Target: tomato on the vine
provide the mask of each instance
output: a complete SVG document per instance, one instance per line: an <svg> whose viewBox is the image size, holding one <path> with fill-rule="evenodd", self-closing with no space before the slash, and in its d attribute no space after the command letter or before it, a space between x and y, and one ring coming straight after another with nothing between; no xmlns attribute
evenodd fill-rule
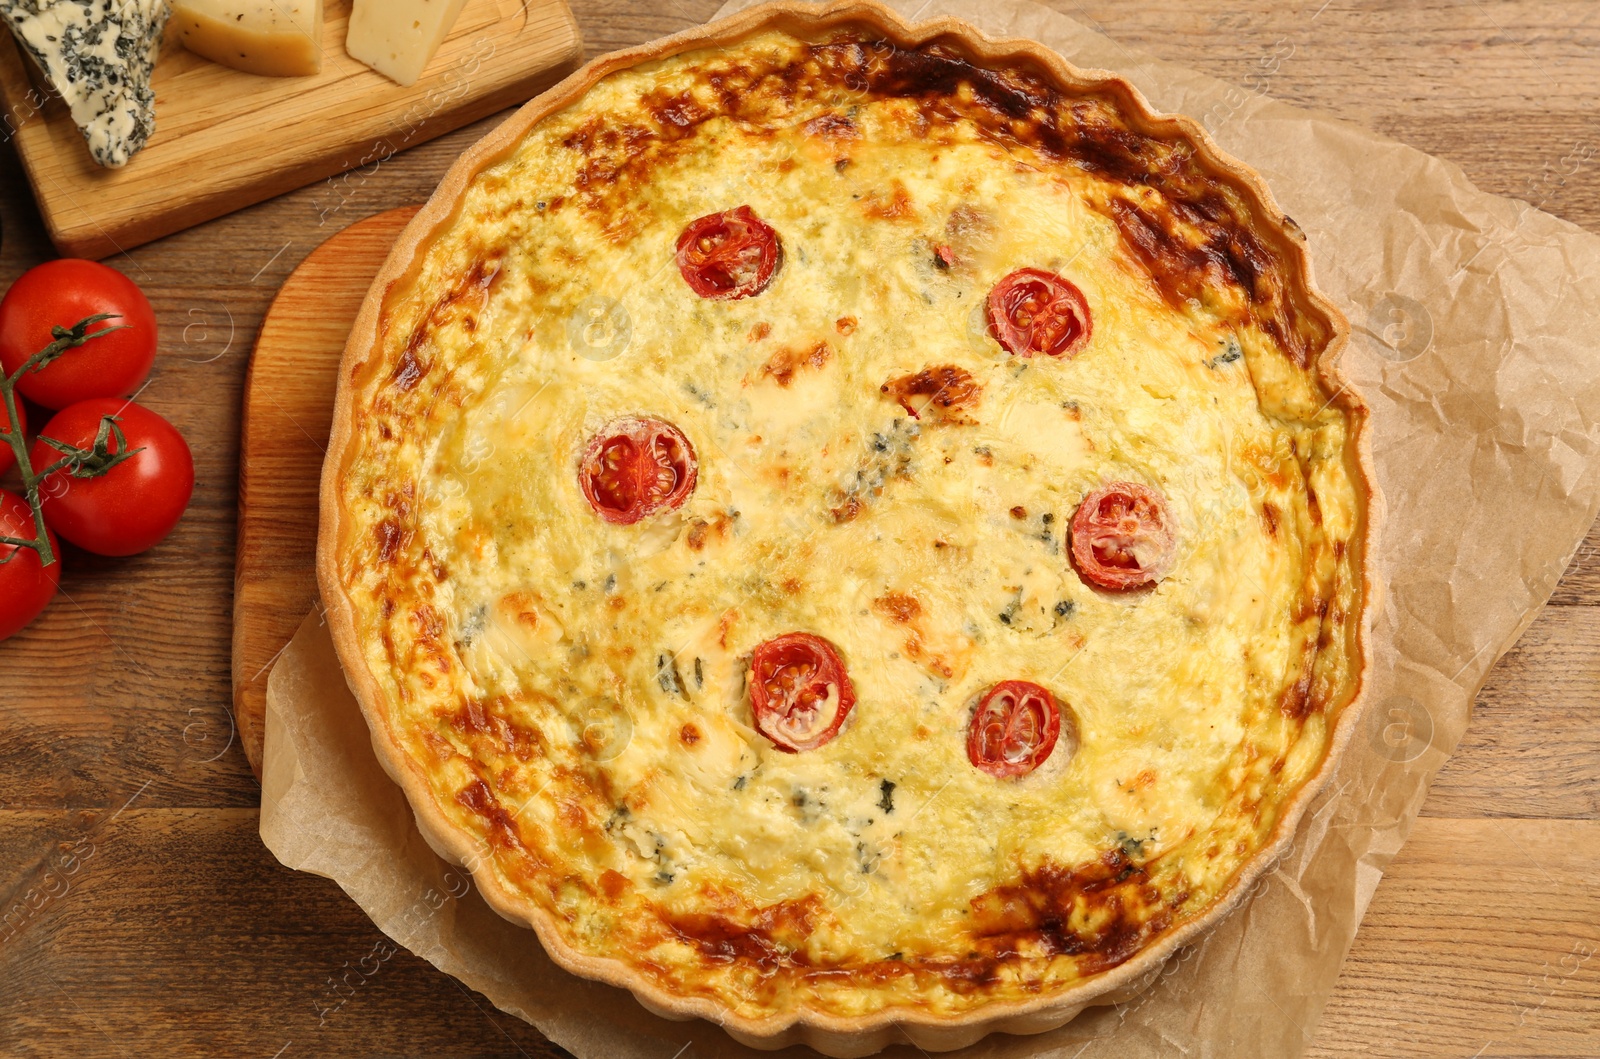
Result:
<svg viewBox="0 0 1600 1059"><path fill-rule="evenodd" d="M148 550L164 539L178 523L193 493L194 468L191 450L179 432L159 414L125 400L104 398L80 402L57 414L41 431L31 455L35 471L42 471L63 458L63 452L49 440L86 453L95 450L105 417L115 417L115 430L109 431L99 463L103 465L112 457L132 453L94 477L78 476L97 471L95 457L83 461L78 475L70 465L48 475L40 485L45 521L58 535L87 550L105 556L128 556Z"/></svg>
<svg viewBox="0 0 1600 1059"><path fill-rule="evenodd" d="M37 266L20 276L0 302L0 366L9 376L54 340L53 328L70 328L86 318L106 314L116 317L91 325L89 334L96 337L46 365L21 377L16 384L20 394L54 411L83 399L130 396L147 379L153 366L157 347L157 323L151 304L135 283L112 268L88 260L60 259Z"/></svg>
<svg viewBox="0 0 1600 1059"><path fill-rule="evenodd" d="M47 567L43 565L37 552L24 545L0 544L0 641L9 638L30 623L47 607L58 592L61 568L59 560ZM12 493L0 490L0 536L18 540L35 540L36 532L33 511L26 501ZM53 534L49 534L53 550L59 558L59 548Z"/></svg>

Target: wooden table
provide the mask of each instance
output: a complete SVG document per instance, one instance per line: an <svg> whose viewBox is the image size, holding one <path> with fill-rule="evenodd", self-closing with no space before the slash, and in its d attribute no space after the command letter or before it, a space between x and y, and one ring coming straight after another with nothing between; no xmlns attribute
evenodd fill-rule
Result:
<svg viewBox="0 0 1600 1059"><path fill-rule="evenodd" d="M425 198L450 162L489 122L414 149L340 183L316 185L113 259L149 292L163 326L163 351L144 402L174 420L194 445L199 483L193 506L173 539L133 561L106 561L69 551L63 595L42 621L0 649L0 1051L5 1056L560 1056L533 1030L401 950L370 976L355 970L382 937L334 884L279 867L256 836L258 788L229 730L229 647L240 397L253 336L278 284L319 241L355 219ZM1467 738L1439 777L1411 839L1381 886L1309 1051L1312 1056L1600 1057L1600 533L1593 533L1551 603L1489 679ZM1294 103L1331 110L1459 163L1483 189L1541 200L1547 210L1600 232L1600 5L1588 0L1339 0L1274 3L1267 0L1052 0L1062 11L1133 45L1243 84L1279 57L1265 90ZM577 0L591 56L705 20L718 0ZM1 285L51 255L14 155L0 145Z"/></svg>

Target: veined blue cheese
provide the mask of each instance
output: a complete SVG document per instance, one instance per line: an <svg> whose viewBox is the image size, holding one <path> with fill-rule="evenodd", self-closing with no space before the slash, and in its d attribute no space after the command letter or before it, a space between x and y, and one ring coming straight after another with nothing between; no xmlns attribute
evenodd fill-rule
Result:
<svg viewBox="0 0 1600 1059"><path fill-rule="evenodd" d="M95 161L105 167L121 167L144 146L155 127L154 94L150 82L170 9L168 0L0 0L0 15L68 105Z"/></svg>

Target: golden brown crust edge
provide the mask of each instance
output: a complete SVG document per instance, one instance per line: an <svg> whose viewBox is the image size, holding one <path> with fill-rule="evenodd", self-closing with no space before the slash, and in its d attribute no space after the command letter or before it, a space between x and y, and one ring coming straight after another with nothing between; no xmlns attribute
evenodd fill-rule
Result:
<svg viewBox="0 0 1600 1059"><path fill-rule="evenodd" d="M824 6L783 2L765 4L717 22L596 59L528 104L458 159L427 204L403 231L371 288L352 329L340 370L332 430L321 483L317 573L330 633L352 689L372 732L375 755L405 793L425 837L440 854L469 868L489 905L510 921L531 926L550 957L569 972L628 990L647 1008L667 1018L715 1021L742 1043L769 1050L802 1043L835 1056L865 1056L906 1038L923 1049L948 1050L966 1046L991 1032L1036 1033L1062 1025L1092 1003L1110 1003L1137 992L1177 949L1215 926L1245 900L1254 883L1286 853L1302 817L1328 783L1361 721L1371 672L1371 626L1381 592L1370 561L1383 513L1372 463L1370 415L1338 366L1350 327L1342 313L1313 287L1305 235L1277 206L1264 181L1253 169L1224 155L1201 126L1184 116L1156 114L1133 84L1109 72L1080 70L1034 41L989 38L965 22L947 16L911 25L875 0L843 0ZM979 65L1022 66L1069 90L1092 86L1111 93L1128 119L1153 135L1190 142L1208 172L1242 190L1259 234L1279 250L1309 310L1325 318L1332 336L1315 361L1318 378L1350 419L1356 466L1350 469L1364 500L1361 561L1363 604L1357 635L1359 666L1350 702L1340 712L1320 768L1287 805L1272 836L1203 915L1169 931L1123 964L1050 996L1021 1001L996 1001L958 1016L937 1016L903 1006L849 1019L809 1009L751 1019L704 998L673 996L620 959L589 956L567 945L549 912L503 888L490 871L477 872L479 853L447 820L425 775L411 761L392 734L385 703L358 647L353 611L340 583L335 559L346 528L339 484L348 463L352 434L353 376L380 344L379 319L389 291L411 279L433 234L448 224L470 180L518 143L537 122L577 101L601 79L617 71L698 48L724 46L763 30L782 29L803 36L845 25L864 26L905 48L936 41L957 47Z"/></svg>

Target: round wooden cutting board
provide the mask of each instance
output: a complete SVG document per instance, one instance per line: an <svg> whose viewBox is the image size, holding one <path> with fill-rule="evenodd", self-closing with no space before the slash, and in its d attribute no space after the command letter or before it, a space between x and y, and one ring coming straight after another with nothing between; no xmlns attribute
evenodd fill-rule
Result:
<svg viewBox="0 0 1600 1059"><path fill-rule="evenodd" d="M358 222L322 243L287 279L262 322L247 381L243 412L232 656L233 704L238 733L253 772L261 777L266 687L271 668L316 600L315 559L320 475L331 423L338 368L350 329L371 283L416 207L393 209Z"/></svg>

